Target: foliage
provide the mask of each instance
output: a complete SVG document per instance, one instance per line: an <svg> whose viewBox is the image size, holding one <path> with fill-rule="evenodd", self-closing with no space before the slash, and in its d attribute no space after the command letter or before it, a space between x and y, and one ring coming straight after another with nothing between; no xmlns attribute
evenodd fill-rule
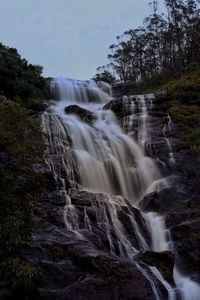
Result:
<svg viewBox="0 0 200 300"><path fill-rule="evenodd" d="M94 78L92 79L96 81L101 81L106 82L110 84L114 83L115 81L115 77L107 70L101 70L101 73L96 74ZM100 70L102 68L99 68L99 72Z"/></svg>
<svg viewBox="0 0 200 300"><path fill-rule="evenodd" d="M123 35L117 37L117 43L110 46L111 54L107 55L110 61L109 65L98 68L98 73L96 77L100 76L108 70L111 75L115 77L118 82L123 83L132 83L136 82L143 87L153 87L160 84L173 76L177 77L188 71L187 68L192 65L198 70L200 62L200 12L198 0L164 0L166 8L166 15L162 14L158 14L158 1L151 1L152 10L152 14L144 20L143 26L125 31Z"/></svg>
<svg viewBox="0 0 200 300"><path fill-rule="evenodd" d="M12 297L12 294L15 294L15 298L20 297L20 299L26 298L27 300L27 296L34 287L35 283L37 282L38 276L37 271L33 265L17 258L9 258L0 263L0 278L1 282L0 299L3 300Z"/></svg>
<svg viewBox="0 0 200 300"><path fill-rule="evenodd" d="M187 144L190 149L195 153L199 153L200 143L200 97L199 93L200 87L200 71L191 71L186 74L182 76L178 79L174 79L167 82L154 91L161 108L167 112L171 115L172 119L177 125L178 136L182 138ZM163 123L167 122L164 118Z"/></svg>
<svg viewBox="0 0 200 300"><path fill-rule="evenodd" d="M30 64L18 54L17 50L0 44L0 207L0 238L1 242L0 247L1 258L0 269L0 300L15 299L35 299L31 295L38 275L34 266L20 258L20 248L26 246L31 236L32 226L32 213L36 210L38 202L45 187L45 181L43 176L35 171L34 165L43 163L43 156L45 147L43 139L43 135L39 125L28 116L28 112L32 110L36 112L44 109L42 99L45 95L47 87L47 80L42 77L42 67Z"/></svg>
<svg viewBox="0 0 200 300"><path fill-rule="evenodd" d="M27 110L18 103L8 100L4 97L0 97L0 203L1 207L0 214L0 238L1 242L0 247L1 256L0 273L0 286L3 287L0 295L0 299L12 299L13 291L20 289L25 291L32 286L33 281L36 276L36 271L26 262L21 261L18 257L14 258L18 250L21 246L25 246L31 235L32 223L31 218L32 212L39 199L45 185L42 175L37 173L33 168L34 164L43 163L44 144L42 132L38 124L30 119L27 114ZM21 295L19 299L24 299Z"/></svg>
<svg viewBox="0 0 200 300"><path fill-rule="evenodd" d="M44 146L42 135L39 126L32 121L28 119L26 110L20 106L20 105L4 99L1 99L0 104L0 186L0 199L1 203L0 220L0 229L1 247L6 247L8 251L14 247L19 245L25 241L28 235L30 228L30 211L40 189L39 179L39 175L33 171L32 164L42 161Z"/></svg>
<svg viewBox="0 0 200 300"><path fill-rule="evenodd" d="M176 121L182 122L184 124L190 126L196 126L198 123L200 119L200 107L196 106L181 105L178 103L173 103L173 105L169 108L169 112L172 117L173 120Z"/></svg>
<svg viewBox="0 0 200 300"><path fill-rule="evenodd" d="M37 101L41 100L44 96L47 86L47 82L42 76L42 68L41 66L29 64L25 59L21 58L16 49L7 47L0 43L0 95L3 95L8 98L22 103L22 104L28 108L31 103L31 99L37 99Z"/></svg>

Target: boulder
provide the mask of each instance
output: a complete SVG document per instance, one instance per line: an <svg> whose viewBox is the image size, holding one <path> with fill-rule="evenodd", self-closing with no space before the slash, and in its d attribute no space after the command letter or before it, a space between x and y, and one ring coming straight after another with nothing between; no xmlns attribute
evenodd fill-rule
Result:
<svg viewBox="0 0 200 300"><path fill-rule="evenodd" d="M123 118L128 116L132 113L130 108L129 105L125 105L123 98L119 98L121 99L114 99L108 102L103 106L103 110L110 110L114 113L118 120L122 127L123 123ZM129 101L128 99L127 101Z"/></svg>
<svg viewBox="0 0 200 300"><path fill-rule="evenodd" d="M91 125L95 122L96 118L96 116L90 111L84 108L77 105L70 105L65 108L65 112L68 114L74 114L78 116L81 120L89 124L90 125Z"/></svg>
<svg viewBox="0 0 200 300"><path fill-rule="evenodd" d="M183 208L187 205L187 196L186 194L176 190L175 188L168 188L158 192L153 192L145 196L141 202L140 200L139 206L141 210L145 212L149 212L152 211L166 214L167 212L177 210Z"/></svg>
<svg viewBox="0 0 200 300"><path fill-rule="evenodd" d="M55 288L55 283L53 289L42 289L39 291L40 297L39 299L54 300L52 299L81 300L100 300L102 299L109 300L113 299L118 300L125 299L123 300L136 299L141 300L145 299L154 300L155 298L149 280L139 271L134 263L123 262L106 255L99 255L92 257L87 255L82 257L78 257L73 268L74 281L73 284L69 284L64 287ZM63 267L63 273L67 278L72 266L69 268L69 264L68 269ZM165 291L163 290L159 292L162 299L167 299ZM79 270L79 278L76 278L77 266ZM49 270L49 275L53 276L53 268ZM58 281L68 283L63 279Z"/></svg>

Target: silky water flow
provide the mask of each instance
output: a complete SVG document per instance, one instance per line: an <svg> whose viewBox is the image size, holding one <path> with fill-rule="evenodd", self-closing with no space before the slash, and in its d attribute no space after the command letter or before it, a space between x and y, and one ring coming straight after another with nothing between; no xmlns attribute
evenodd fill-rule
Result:
<svg viewBox="0 0 200 300"><path fill-rule="evenodd" d="M151 142L147 124L148 112L153 106L153 95L128 96L123 98L124 110L129 110L129 116L124 118L122 129L112 111L104 108L104 105L112 99L112 88L104 82L97 85L94 81L82 81L63 78L56 78L51 81L51 91L54 101L50 112L45 112L43 116L43 126L48 138L48 163L54 174L60 194L65 198L64 218L67 229L83 237L83 229L92 232L93 228L87 206L83 207L84 225L80 224L76 207L72 203L63 174L63 170L70 183L70 188L76 188L94 194L92 207L95 212L97 225L104 230L110 248L110 252L124 259L132 259L140 251L150 250L159 252L168 250L172 250L169 235L163 217L154 213L142 214L152 238L152 245L149 245L137 220L134 210L138 203L145 195L154 191L159 191L169 186L168 180L162 177L156 164L153 160L145 155L145 149ZM150 267L148 271L137 264L138 269L150 282L156 300L162 300L157 289L156 280L160 281L168 292L168 299L199 300L200 287L189 278L183 277L175 266L174 275L176 287L172 287L155 267ZM134 246L124 231L123 225L118 215L118 210L125 206L127 214L138 243L138 247ZM90 123L75 114L65 114L65 106L78 106L91 116ZM169 145L169 154L171 162L174 163L171 145ZM167 126L171 129L171 120L169 115L169 121ZM132 131L136 124L137 132ZM113 239L113 229L116 243ZM169 144L168 137L165 141Z"/></svg>

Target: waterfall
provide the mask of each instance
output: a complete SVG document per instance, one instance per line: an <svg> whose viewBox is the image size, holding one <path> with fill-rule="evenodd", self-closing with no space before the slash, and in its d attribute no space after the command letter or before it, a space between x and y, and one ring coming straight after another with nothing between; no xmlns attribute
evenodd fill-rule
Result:
<svg viewBox="0 0 200 300"><path fill-rule="evenodd" d="M147 218L149 222L150 230L152 236L153 246L153 250L158 252L163 251L173 251L173 244L170 237L170 230L166 229L164 217L157 215L159 214L153 213L148 213ZM200 292L200 286L195 282L188 277L182 275L180 271L178 269L176 265L175 264L174 273L174 278L176 286L176 289L180 296L182 300L199 300ZM171 290L171 300L176 299L174 293L175 291Z"/></svg>
<svg viewBox="0 0 200 300"><path fill-rule="evenodd" d="M88 236L97 232L105 235L105 246L111 254L125 260L132 261L139 251L151 250L150 242L145 234L147 227L146 216L139 211L137 207L138 202L148 193L168 187L168 182L161 174L155 162L146 155L146 149L151 142L147 124L148 112L152 107L153 95L124 97L124 109L130 111L129 115L124 121L121 128L115 115L111 110L105 108L105 104L112 99L112 90L108 84L101 83L97 85L94 81L81 81L62 78L52 79L51 86L52 96L55 101L51 107L51 111L43 115L43 127L47 137L47 150L48 162L57 183L57 192L64 200L65 205L63 213L66 228L82 239L88 240ZM175 294L172 288L163 278L161 273L155 268L144 267L137 263L138 270L147 278L153 290L155 299L163 300L156 282L161 282L168 292L170 300L175 299ZM168 249L166 244L164 220L155 217L156 227L156 235L151 222L152 218L148 217L153 244L153 251L161 251ZM177 287L185 284L176 270L175 277ZM181 294L183 300L188 300L186 287ZM131 132L133 123L137 124L137 132ZM197 287L190 280L187 287ZM197 300L194 296L191 300ZM83 196L85 201L81 202Z"/></svg>
<svg viewBox="0 0 200 300"><path fill-rule="evenodd" d="M134 203L143 198L149 188L157 181L162 178L154 162L149 157L145 156L143 151L147 138L147 132L145 120L147 116L147 110L144 97L138 97L139 108L141 106L140 121L141 125L140 127L138 140L141 140L141 147L137 144L135 140L123 133L112 111L108 110L103 110L101 105L96 104L100 98L101 103L109 100L109 95L99 89L94 82L85 82L62 79L54 79L52 85L58 89L58 98L63 97L61 101L57 102L54 108L55 113L64 120L66 129L71 137L74 151L80 175L80 183L83 187L95 192L102 192L112 194L121 195L128 199L130 203ZM93 125L84 122L74 114L66 115L63 108L75 101L93 114L95 121ZM90 98L92 90L93 95L93 99ZM82 91L86 88L86 92Z"/></svg>
<svg viewBox="0 0 200 300"><path fill-rule="evenodd" d="M91 80L89 81L85 81L68 79L63 77L52 79L50 89L51 87L51 92L53 99L64 100L68 102L76 102L81 103L96 102L103 103L107 101L109 99L109 95L111 95L112 91L109 85L105 83L101 83L99 84L101 88L101 90L95 82Z"/></svg>
<svg viewBox="0 0 200 300"><path fill-rule="evenodd" d="M172 120L170 115L168 113L167 118L167 124L164 125L163 130L163 135L166 141L167 146L169 154L169 164L172 164L170 165L175 166L176 162L176 161L174 157L173 151L172 144L170 141L169 137L171 136L173 131L172 126Z"/></svg>
<svg viewBox="0 0 200 300"><path fill-rule="evenodd" d="M151 142L150 139L149 129L147 125L148 113L152 108L154 96L151 94L147 94L149 95L125 96L123 97L124 105L126 111L129 111L129 115L124 118L124 122L123 127L129 136L133 137L132 138L136 137L137 142L141 149L142 149L144 153L146 149ZM131 128L137 128L137 132L133 132Z"/></svg>

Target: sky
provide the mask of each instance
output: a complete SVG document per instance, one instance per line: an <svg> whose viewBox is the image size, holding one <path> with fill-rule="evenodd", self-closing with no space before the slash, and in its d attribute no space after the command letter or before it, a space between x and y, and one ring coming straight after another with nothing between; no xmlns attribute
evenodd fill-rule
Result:
<svg viewBox="0 0 200 300"><path fill-rule="evenodd" d="M63 76L79 79L89 79L93 77L96 72L97 67L107 64L107 56L109 53L109 46L116 42L116 36L120 35L126 30L142 25L143 19L152 12L148 4L151 0L0 0L0 42L8 46L17 48L20 54L31 63L43 66L43 74L50 77ZM163 10L163 5L159 4L159 10Z"/></svg>

